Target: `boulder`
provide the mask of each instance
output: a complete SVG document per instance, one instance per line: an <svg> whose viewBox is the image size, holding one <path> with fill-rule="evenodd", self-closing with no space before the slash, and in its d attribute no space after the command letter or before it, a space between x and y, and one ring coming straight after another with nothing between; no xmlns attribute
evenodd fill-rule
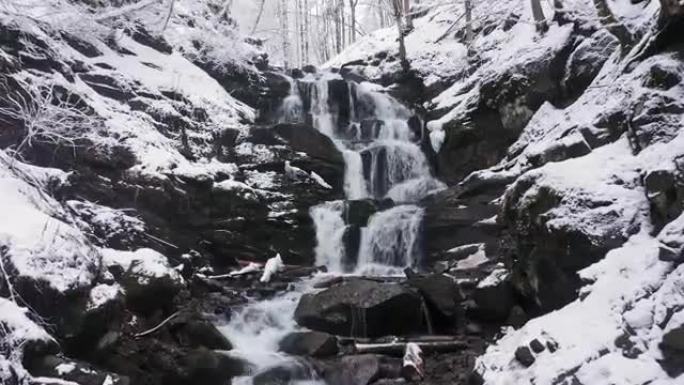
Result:
<svg viewBox="0 0 684 385"><path fill-rule="evenodd" d="M433 274L422 277L411 277L408 281L409 285L413 286L418 290L425 300L432 317L433 322L437 324L444 323L446 327L453 323L458 309L458 305L463 299L462 295L454 279L442 274Z"/></svg>
<svg viewBox="0 0 684 385"><path fill-rule="evenodd" d="M572 100L580 96L586 88L590 85L612 53L619 45L617 39L605 29L600 29L589 37L584 39L576 46L568 59L565 69L565 74L563 78L562 84L565 97Z"/></svg>
<svg viewBox="0 0 684 385"><path fill-rule="evenodd" d="M291 333L284 337L279 343L279 350L288 354L315 357L323 357L336 355L339 349L337 339L335 336L325 333L315 332L297 332Z"/></svg>
<svg viewBox="0 0 684 385"><path fill-rule="evenodd" d="M472 296L475 306L469 309L469 314L474 318L485 321L494 322L504 321L508 318L515 303L515 292L509 280L502 280L489 285L480 285L473 292Z"/></svg>
<svg viewBox="0 0 684 385"><path fill-rule="evenodd" d="M663 358L660 363L664 370L672 377L676 377L684 373L684 324L664 334L663 338L659 346L663 354Z"/></svg>
<svg viewBox="0 0 684 385"><path fill-rule="evenodd" d="M417 293L397 283L384 283L361 279L350 279L341 284L315 294L307 294L302 297L295 311L295 319L301 326L338 335L361 337L377 337L391 335L403 335L422 332L426 329L423 321L422 300Z"/></svg>
<svg viewBox="0 0 684 385"><path fill-rule="evenodd" d="M113 373L100 370L86 363L71 360L53 355L49 355L33 360L29 365L28 369L31 374L36 377L46 377L59 379L82 385L100 385L104 384L119 385L129 385L130 381L128 377L118 375Z"/></svg>
<svg viewBox="0 0 684 385"><path fill-rule="evenodd" d="M183 358L180 369L183 376L184 384L230 384L233 377L244 375L247 370L245 362L222 353L209 350L205 348L200 348L190 352Z"/></svg>
<svg viewBox="0 0 684 385"><path fill-rule="evenodd" d="M318 377L311 365L306 362L298 361L293 361L269 368L255 375L252 380L253 385L286 385L311 381Z"/></svg>
<svg viewBox="0 0 684 385"><path fill-rule="evenodd" d="M354 225L362 227L366 226L370 217L379 210L374 201L366 199L367 200L357 200L347 201L345 205L344 217L345 221L348 225Z"/></svg>
<svg viewBox="0 0 684 385"><path fill-rule="evenodd" d="M526 346L522 346L517 348L514 355L516 360L525 367L529 367L534 364L535 358L530 349Z"/></svg>
<svg viewBox="0 0 684 385"><path fill-rule="evenodd" d="M327 385L368 385L382 379L393 379L401 377L401 371L402 363L400 359L376 355L363 355L347 356L326 367L323 371L322 375Z"/></svg>
<svg viewBox="0 0 684 385"><path fill-rule="evenodd" d="M292 165L308 172L315 172L323 178L336 191L343 191L345 164L344 158L331 139L310 126L299 124L278 124L273 129L274 133L286 141L295 152L305 152L309 157L293 161Z"/></svg>
<svg viewBox="0 0 684 385"><path fill-rule="evenodd" d="M178 341L180 345L192 348L206 347L207 349L228 351L232 349L232 345L225 335L224 335L216 328L212 322L204 319L200 314L194 313L190 313L175 318L169 325L170 330Z"/></svg>

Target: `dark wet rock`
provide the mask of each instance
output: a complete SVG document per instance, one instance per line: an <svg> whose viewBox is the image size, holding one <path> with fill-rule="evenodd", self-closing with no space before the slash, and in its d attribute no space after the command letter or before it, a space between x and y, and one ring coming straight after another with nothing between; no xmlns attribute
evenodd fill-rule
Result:
<svg viewBox="0 0 684 385"><path fill-rule="evenodd" d="M663 368L670 376L675 377L684 373L684 324L671 330L665 334L659 346L663 354L663 360L659 362Z"/></svg>
<svg viewBox="0 0 684 385"><path fill-rule="evenodd" d="M668 90L679 84L682 80L681 76L675 68L669 68L660 64L654 64L649 71L649 77L644 82L644 86L651 88L663 90Z"/></svg>
<svg viewBox="0 0 684 385"><path fill-rule="evenodd" d="M368 385L382 379L391 379L400 377L402 363L400 359L376 355L357 355L355 356L346 356L327 366L323 370L322 376L328 385Z"/></svg>
<svg viewBox="0 0 684 385"><path fill-rule="evenodd" d="M166 41L162 35L154 35L143 27L136 27L133 31L129 31L132 39L141 44L149 47L159 52L166 54L171 54L173 51L173 47Z"/></svg>
<svg viewBox="0 0 684 385"><path fill-rule="evenodd" d="M543 352L545 350L545 346L537 339L535 339L531 341L529 345L533 352L538 354L539 353Z"/></svg>
<svg viewBox="0 0 684 385"><path fill-rule="evenodd" d="M546 342L546 346L549 351L549 352L554 353L558 350L559 347L557 342L550 340Z"/></svg>
<svg viewBox="0 0 684 385"><path fill-rule="evenodd" d="M337 354L339 349L336 337L329 334L315 331L313 332L296 332L286 335L279 343L279 350L288 354L315 357L322 357L333 356Z"/></svg>
<svg viewBox="0 0 684 385"><path fill-rule="evenodd" d="M68 33L62 33L61 35L64 40L69 45L77 51L87 57L92 58L97 57L102 55L102 52L93 45L92 44L73 35Z"/></svg>
<svg viewBox="0 0 684 385"><path fill-rule="evenodd" d="M33 360L29 365L28 369L33 376L54 378L69 381L83 385L100 385L104 384L119 385L128 385L131 383L128 377L118 375L110 372L99 370L86 363L77 361L73 361L53 355L49 355L41 358Z"/></svg>
<svg viewBox="0 0 684 385"><path fill-rule="evenodd" d="M174 298L179 292L183 286L181 281L173 277L166 275L155 277L142 276L132 272L122 272L120 282L126 293L126 306L133 311L140 314L150 314L155 311L161 309L168 309L172 308ZM120 276L115 271L114 276Z"/></svg>
<svg viewBox="0 0 684 385"><path fill-rule="evenodd" d="M510 281L518 294L523 297L526 310L532 314L537 311L550 311L563 306L576 298L578 289L582 284L577 272L603 258L608 251L622 245L629 235L639 231L639 224L631 221L625 221L619 212L608 209L601 220L608 225L601 227L601 232L589 232L581 227L570 226L552 229L545 223L550 220L547 213L553 209L560 206L566 191L546 185L538 186L540 176L533 174L527 174L506 191L498 220L507 227L501 236L503 254L516 260L512 267ZM574 203L573 210L590 210L608 205L605 201L588 196ZM533 187L535 192L522 198Z"/></svg>
<svg viewBox="0 0 684 385"><path fill-rule="evenodd" d="M535 363L535 357L527 346L523 346L517 348L515 352L515 359L521 364L526 367L529 367Z"/></svg>
<svg viewBox="0 0 684 385"><path fill-rule="evenodd" d="M179 318L174 319L169 326L172 333L178 341L180 345L194 348L203 347L214 350L222 350L226 351L232 349L232 345L225 335L220 332L213 323L208 320L203 319L202 315L196 314L189 314Z"/></svg>
<svg viewBox="0 0 684 385"><path fill-rule="evenodd" d="M269 368L264 371L257 374L253 378L253 385L286 385L302 381L312 381L316 375L309 363L296 361Z"/></svg>
<svg viewBox="0 0 684 385"><path fill-rule="evenodd" d="M422 303L420 296L402 285L394 283L382 283L374 281L359 279L353 279L316 294L307 294L302 297L295 312L295 319L301 325L312 329L331 333L336 335L366 337L377 337L389 335L402 335L421 332L425 329L423 320ZM402 314L401 318L395 315Z"/></svg>
<svg viewBox="0 0 684 385"><path fill-rule="evenodd" d="M522 307L518 305L514 305L511 309L510 313L506 321L506 324L511 326L516 329L518 329L524 326L528 320L528 316Z"/></svg>
<svg viewBox="0 0 684 385"><path fill-rule="evenodd" d="M274 132L288 143L294 151L307 153L308 157L300 160L293 161L292 164L309 172L315 172L320 176L337 191L342 191L344 180L344 172L345 164L342 155L329 138L310 126L304 125L280 124L273 128Z"/></svg>
<svg viewBox="0 0 684 385"><path fill-rule="evenodd" d="M500 226L493 222L485 223L482 222L497 215L499 210L498 205L491 203L502 194L507 184L503 182L493 183L489 185L484 181L477 186L473 183L472 187L469 191L460 186L455 186L426 198L426 209L424 218L425 240L427 258L425 262L428 266L433 262L446 259L451 260L457 260L465 258L479 250L479 244L485 243L485 251L488 256L495 257L498 253ZM448 252L458 247L462 254ZM460 249L461 246L473 245L469 248Z"/></svg>
<svg viewBox="0 0 684 385"><path fill-rule="evenodd" d="M459 303L464 299L454 279L442 274L433 274L422 277L409 277L408 284L418 289L425 300L432 317L434 326L448 327L452 326L457 312Z"/></svg>
<svg viewBox="0 0 684 385"><path fill-rule="evenodd" d="M305 73L313 74L317 73L317 69L316 66L312 65L305 65L302 67L302 71Z"/></svg>
<svg viewBox="0 0 684 385"><path fill-rule="evenodd" d="M246 368L245 364L242 360L233 358L223 353L216 352L203 348L192 351L186 355L182 361L183 367L181 368L184 374L182 383L191 384L230 384L233 377L242 375L246 372Z"/></svg>
<svg viewBox="0 0 684 385"><path fill-rule="evenodd" d="M681 128L680 119L681 115L684 114L684 104L681 99L677 97L673 97L663 93L645 93L635 100L630 107L630 118L627 132L633 152L638 153L647 147L657 143L667 143L674 139L679 133Z"/></svg>
<svg viewBox="0 0 684 385"><path fill-rule="evenodd" d="M101 95L121 102L124 102L133 98L134 94L127 85L121 84L116 78L101 74L96 74L82 73L78 75L88 86Z"/></svg>
<svg viewBox="0 0 684 385"><path fill-rule="evenodd" d="M644 178L644 185L646 189L647 196L651 204L651 214L657 229L661 229L666 224L675 219L681 214L684 208L684 174L679 174L675 171L665 169L652 171L646 174Z"/></svg>
<svg viewBox="0 0 684 385"><path fill-rule="evenodd" d="M446 122L443 128L446 134L444 142L437 156L437 174L450 185L456 183L473 171L490 167L496 164L505 157L509 146L514 142L533 115L545 102L551 102L557 105L567 103L562 94L561 82L567 59L572 51L573 38L569 37L566 41L544 55L545 60L531 60L506 72L487 78L480 86L479 97L464 102L471 106L462 118Z"/></svg>
<svg viewBox="0 0 684 385"><path fill-rule="evenodd" d="M370 217L378 211L378 209L374 201L370 200L353 200L345 202L344 220L349 225L354 225L362 227L366 226Z"/></svg>
<svg viewBox="0 0 684 385"><path fill-rule="evenodd" d="M558 141L544 149L541 153L530 157L529 161L533 168L540 167L551 162L558 162L569 159L576 158L589 154L591 152L591 148L586 140L582 137L578 137L571 141L570 140Z"/></svg>
<svg viewBox="0 0 684 385"><path fill-rule="evenodd" d="M617 39L611 34L604 29L600 29L589 37L582 40L576 47L568 59L566 66L566 72L562 82L565 94L571 101L580 96L585 89L589 86L613 52L619 45Z"/></svg>
<svg viewBox="0 0 684 385"><path fill-rule="evenodd" d="M342 238L345 253L342 265L345 271L352 271L357 266L360 249L362 233L361 231L361 227L356 225L351 225L346 227Z"/></svg>
<svg viewBox="0 0 684 385"><path fill-rule="evenodd" d="M473 317L485 321L496 322L500 322L504 321L508 318L515 303L515 293L512 285L508 280L504 280L492 285L482 287L478 286L472 294L472 298L476 306L469 309L469 314Z"/></svg>

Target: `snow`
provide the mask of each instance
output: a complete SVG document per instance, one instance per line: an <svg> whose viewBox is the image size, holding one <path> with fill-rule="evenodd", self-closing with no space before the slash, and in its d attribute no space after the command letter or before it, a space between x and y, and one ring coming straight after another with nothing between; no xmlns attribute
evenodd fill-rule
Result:
<svg viewBox="0 0 684 385"><path fill-rule="evenodd" d="M249 200L258 200L259 196L258 190L254 189L245 183L230 179L220 182L214 184L214 188L220 190L226 191L230 191L234 192L243 198Z"/></svg>
<svg viewBox="0 0 684 385"><path fill-rule="evenodd" d="M18 174L14 165L21 164L10 159L4 152L0 150L0 211L7 220L0 221L0 245L8 248L2 257L17 271L17 275L44 282L53 289L62 292L89 286L96 277L100 258L97 252L89 243L84 234L67 220L68 216L57 202L48 196L38 187L32 185L22 177L28 176L30 181L31 174ZM32 169L24 168L25 172Z"/></svg>
<svg viewBox="0 0 684 385"><path fill-rule="evenodd" d="M152 279L159 278L168 278L179 284L183 283L183 278L175 269L171 268L167 259L164 255L151 249L144 248L133 251L123 251L106 248L100 249L103 257L103 261L108 267L115 266L120 266L124 271L134 275L140 284L148 284Z"/></svg>
<svg viewBox="0 0 684 385"><path fill-rule="evenodd" d="M455 268L457 270L464 270L473 269L485 263L490 260L486 257L485 248L485 244L480 244L477 251L464 259L458 261ZM473 245L468 245L464 247L472 246ZM449 252L453 252L452 250L447 251Z"/></svg>
<svg viewBox="0 0 684 385"><path fill-rule="evenodd" d="M273 276L284 269L285 266L281 257L279 253L275 257L268 259L265 265L263 274L261 278L259 282L266 283L270 282Z"/></svg>
<svg viewBox="0 0 684 385"><path fill-rule="evenodd" d="M504 268L503 264L499 263L495 269L486 277L479 282L477 286L479 288L483 288L495 286L504 281L508 278L510 274L509 274L508 270Z"/></svg>
<svg viewBox="0 0 684 385"><path fill-rule="evenodd" d="M60 376L63 375L68 374L75 370L76 369L76 365L72 363L62 363L55 367L55 369Z"/></svg>
<svg viewBox="0 0 684 385"><path fill-rule="evenodd" d="M605 259L582 271L581 277L592 282L582 290L581 298L561 309L530 321L521 330L511 331L494 345L490 346L484 356L479 358L476 367L484 374L485 384L500 385L527 383L552 383L563 373L574 374L581 383L610 384L677 384L680 380L668 377L657 362L661 357L658 344L664 332L678 324L684 317L681 310L668 322L665 328L658 326L665 321L666 308L672 309L674 304L684 305L682 281L684 265L674 269L672 265L658 260L657 242L644 231L632 237L623 247L609 252ZM536 355L536 362L527 369L513 359L513 353L517 347L528 343L535 338L545 341L552 340L558 344L558 352L552 353L548 350ZM626 358L614 341L626 331L627 325L633 328L631 339L642 352L636 359Z"/></svg>
<svg viewBox="0 0 684 385"><path fill-rule="evenodd" d="M32 341L53 341L52 337L41 327L34 322L29 316L29 310L19 306L15 303L7 299L0 297L0 328L3 332L0 335L0 382L4 383L4 380L10 380L13 372L17 374L20 380L28 377L29 375L21 365L23 356L23 349L26 343Z"/></svg>
<svg viewBox="0 0 684 385"><path fill-rule="evenodd" d="M124 292L118 284L100 284L91 289L91 290L88 302L86 308L89 310L96 309L102 306L115 299Z"/></svg>
<svg viewBox="0 0 684 385"><path fill-rule="evenodd" d="M313 170L310 175L311 177L317 184L326 189L332 189L332 186L325 181L325 179L315 172Z"/></svg>

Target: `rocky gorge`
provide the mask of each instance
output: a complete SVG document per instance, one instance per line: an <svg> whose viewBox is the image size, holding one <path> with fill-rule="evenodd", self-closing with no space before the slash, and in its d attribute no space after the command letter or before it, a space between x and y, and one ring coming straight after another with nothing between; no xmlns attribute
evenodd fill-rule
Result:
<svg viewBox="0 0 684 385"><path fill-rule="evenodd" d="M684 12L678 2L636 1L640 17L625 18L638 43L627 47L597 20L590 1L581 1L554 12L546 33L537 32L527 9L508 1L497 11L481 10L469 50L457 31L437 43L433 30L454 24L454 9L438 4L421 9L407 38L411 71L399 68L394 30L370 34L321 68L285 69L272 65L254 41L238 39L233 48L245 57L226 62L211 55L211 6L184 0L167 33L157 33L139 21L122 27L103 18L94 2L50 0L48 12L75 12L90 23L77 26L72 21L46 21L34 13L0 12L0 262L0 381L4 384L160 385L231 384L275 385L300 383L339 385L401 384L678 384L684 372L684 133ZM403 358L409 343L423 350L425 366L420 376L404 371Z"/></svg>

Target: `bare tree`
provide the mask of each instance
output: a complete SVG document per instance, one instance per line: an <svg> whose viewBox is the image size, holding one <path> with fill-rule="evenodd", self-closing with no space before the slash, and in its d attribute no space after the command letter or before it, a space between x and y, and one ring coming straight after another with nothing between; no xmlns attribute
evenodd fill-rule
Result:
<svg viewBox="0 0 684 385"><path fill-rule="evenodd" d="M413 18L411 14L410 7L410 0L403 0L403 12L405 20L407 30L413 30Z"/></svg>
<svg viewBox="0 0 684 385"><path fill-rule="evenodd" d="M596 9L601 23L607 30L617 38L623 48L631 48L635 42L634 37L625 26L618 21L611 10L606 0L593 0Z"/></svg>
<svg viewBox="0 0 684 385"><path fill-rule="evenodd" d="M402 0L389 0L391 4L398 32L399 50L399 56L401 65L404 72L408 72L410 69L410 64L407 58L407 54L405 42L405 38L406 30L403 25Z"/></svg>
<svg viewBox="0 0 684 385"><path fill-rule="evenodd" d="M532 12L535 23L536 28L538 32L542 33L548 31L548 26L546 20L540 0L531 0L531 4Z"/></svg>
<svg viewBox="0 0 684 385"><path fill-rule="evenodd" d="M465 0L464 5L465 3L465 14L466 42L469 46L471 44L474 38L473 26L472 25L472 0Z"/></svg>
<svg viewBox="0 0 684 385"><path fill-rule="evenodd" d="M359 0L349 0L350 14L350 42L352 43L356 41L357 35L357 22L356 11L358 4Z"/></svg>
<svg viewBox="0 0 684 385"><path fill-rule="evenodd" d="M170 20L173 14L174 10L175 2L177 0L169 0L169 6L166 18L165 19L162 29L162 32L165 31L168 26Z"/></svg>
<svg viewBox="0 0 684 385"><path fill-rule="evenodd" d="M261 0L259 7L259 8L255 22L251 32L252 35L254 35L262 18L264 12L265 4L266 0Z"/></svg>

